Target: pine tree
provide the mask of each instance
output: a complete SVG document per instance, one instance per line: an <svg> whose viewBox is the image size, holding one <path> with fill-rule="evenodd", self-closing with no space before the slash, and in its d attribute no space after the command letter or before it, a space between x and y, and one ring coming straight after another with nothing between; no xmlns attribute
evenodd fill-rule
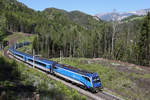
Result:
<svg viewBox="0 0 150 100"><path fill-rule="evenodd" d="M142 26L141 33L139 39L139 43L138 44L139 50L138 55L139 53L138 57L139 63L141 65L147 66L150 66L150 58L149 60L150 56L150 11L145 18L144 21L144 22Z"/></svg>
<svg viewBox="0 0 150 100"><path fill-rule="evenodd" d="M6 19L4 15L2 14L0 14L0 37L5 34L6 30ZM1 37L0 40L1 42Z"/></svg>

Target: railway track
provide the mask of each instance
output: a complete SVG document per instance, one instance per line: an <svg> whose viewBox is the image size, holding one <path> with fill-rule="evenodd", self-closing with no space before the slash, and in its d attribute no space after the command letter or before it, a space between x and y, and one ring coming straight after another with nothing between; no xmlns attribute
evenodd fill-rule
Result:
<svg viewBox="0 0 150 100"><path fill-rule="evenodd" d="M87 96L90 100L125 100L123 99L118 97L107 92L103 91L99 92L94 94L90 92L79 87L78 86L68 82L62 79L57 77L50 74L48 74L45 72L39 69L35 68L35 70L37 70L45 74L52 79L57 80L55 81L60 81L61 82L67 86L76 90L83 95ZM9 51L4 50L6 51L4 51L4 56L17 60L18 62L22 62L21 61L15 58L11 55L9 55ZM24 63L29 67L32 68L32 66L28 64Z"/></svg>

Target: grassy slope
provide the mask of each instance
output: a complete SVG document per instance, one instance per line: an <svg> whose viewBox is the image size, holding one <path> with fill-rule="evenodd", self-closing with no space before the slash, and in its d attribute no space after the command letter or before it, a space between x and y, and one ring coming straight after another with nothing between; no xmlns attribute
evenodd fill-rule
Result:
<svg viewBox="0 0 150 100"><path fill-rule="evenodd" d="M118 63L102 62L106 64L107 63L107 65L100 64L97 62L93 62L89 59L80 58L76 59L76 58L71 59L71 60L67 58L68 59L63 59L63 61L62 63L74 66L78 68L85 69L93 72L97 72L100 76L102 83L105 88L107 88L115 93L119 94L120 95L124 98L130 100L149 100L150 96L149 97L150 92L149 85L147 84L150 80L147 83L145 82L146 80L150 79L150 74L149 72L145 73L144 74L144 69L140 69L139 67L128 67L130 68L128 72L125 72L126 69L125 69L122 71L119 70L120 67L119 67L118 70L115 66L122 66L121 67L124 68L126 67L120 65L119 63L118 65L116 64ZM53 59L51 60L59 61L58 57L57 59ZM116 65L114 66L112 66L108 64L111 64ZM142 75L141 72L142 72L143 72ZM129 71L131 70L132 72ZM140 80L142 79L143 81ZM138 73L139 71L140 73Z"/></svg>
<svg viewBox="0 0 150 100"><path fill-rule="evenodd" d="M0 69L4 69L2 70L0 70L0 77L1 75L0 84L0 100L2 97L2 92L6 91L6 96L5 94L4 98L7 97L7 99L16 100L18 99L19 100L22 98L27 97L31 98L34 97L34 92L36 93L40 93L40 99L48 98L52 98L52 100L86 100L86 98L85 97L80 95L76 90L72 89L69 88L60 82L55 81L47 77L46 75L39 72L35 69L30 68L26 67L23 63L18 63L13 60L8 60L10 59L5 58L0 55ZM24 34L17 33L10 35L3 40L6 40L17 39L17 42L29 41L32 42L34 37L36 37L33 35L27 36ZM11 76L9 77L13 77L17 75L12 73L14 72L20 73L18 74L20 75L16 77L20 79L18 80L12 80L11 78L7 80L7 75L6 77L7 71L8 69L12 69L11 72ZM31 51L32 46L30 45L31 46L26 46L26 50ZM19 50L24 51L24 47ZM2 81L2 77L4 77L3 79ZM13 67L14 69L11 68ZM22 88L19 88L20 87Z"/></svg>
<svg viewBox="0 0 150 100"><path fill-rule="evenodd" d="M13 37L14 38L18 38L17 42L26 41L32 41L34 39L35 35L31 34L28 34L15 32L12 34L7 36L4 40L9 40Z"/></svg>

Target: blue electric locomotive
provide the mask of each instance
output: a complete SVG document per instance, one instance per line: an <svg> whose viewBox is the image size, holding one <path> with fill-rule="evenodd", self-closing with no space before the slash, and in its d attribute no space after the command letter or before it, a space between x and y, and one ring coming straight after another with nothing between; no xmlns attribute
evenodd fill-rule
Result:
<svg viewBox="0 0 150 100"><path fill-rule="evenodd" d="M62 77L75 83L79 84L92 91L93 92L98 92L102 87L100 79L97 73L94 73L83 70L78 69L74 67L67 65L60 64L56 64L54 67L54 73L57 75Z"/></svg>
<svg viewBox="0 0 150 100"><path fill-rule="evenodd" d="M38 68L43 70L52 74L54 74L63 78L72 82L80 85L88 89L93 92L97 92L101 90L102 89L102 85L99 77L97 73L93 73L88 71L78 69L74 67L68 65L60 64L56 63L58 62L42 59L38 58L40 57L34 57L33 59L33 56L28 54L26 54L22 52L17 51L14 47L19 48L17 47L22 47L22 43L20 44L16 44L16 46L12 46L9 50L10 54L17 58L18 59L27 63L31 65L35 64L33 65Z"/></svg>

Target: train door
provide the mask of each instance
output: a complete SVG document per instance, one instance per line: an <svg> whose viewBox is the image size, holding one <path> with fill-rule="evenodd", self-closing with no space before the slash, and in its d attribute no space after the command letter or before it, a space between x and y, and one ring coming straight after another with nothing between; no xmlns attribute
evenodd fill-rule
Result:
<svg viewBox="0 0 150 100"><path fill-rule="evenodd" d="M57 63L53 63L51 66L50 71L51 74L54 74L54 68Z"/></svg>
<svg viewBox="0 0 150 100"><path fill-rule="evenodd" d="M24 56L24 60L26 63L26 56Z"/></svg>
<svg viewBox="0 0 150 100"><path fill-rule="evenodd" d="M50 72L52 75L53 71L53 65L50 65Z"/></svg>

